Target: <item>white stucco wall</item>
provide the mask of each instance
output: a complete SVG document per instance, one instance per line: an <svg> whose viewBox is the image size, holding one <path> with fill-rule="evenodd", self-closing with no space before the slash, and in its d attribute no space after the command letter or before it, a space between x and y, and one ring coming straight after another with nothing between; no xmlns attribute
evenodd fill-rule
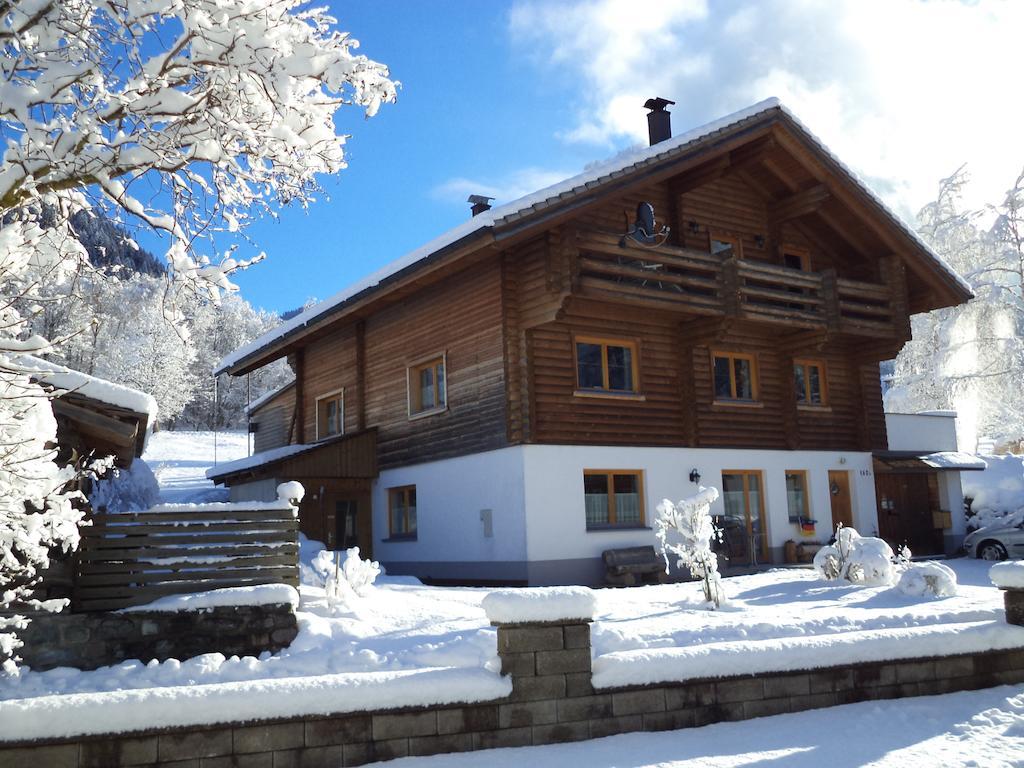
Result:
<svg viewBox="0 0 1024 768"><path fill-rule="evenodd" d="M889 447L890 450L899 451L903 450L925 452L954 451L958 450L957 439L957 421L955 411L915 414L901 414L889 413L885 415Z"/></svg>
<svg viewBox="0 0 1024 768"><path fill-rule="evenodd" d="M375 543L374 554L377 559L407 562L428 561L526 561L524 502L523 455L521 446L383 471L373 485L373 526ZM417 499L417 539L413 541L388 541L388 488L415 484ZM490 509L492 536L486 536L480 513Z"/></svg>

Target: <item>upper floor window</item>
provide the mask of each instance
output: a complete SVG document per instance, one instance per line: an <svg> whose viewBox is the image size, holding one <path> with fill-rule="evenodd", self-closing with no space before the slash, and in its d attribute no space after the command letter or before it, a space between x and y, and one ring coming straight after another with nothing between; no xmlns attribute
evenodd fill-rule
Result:
<svg viewBox="0 0 1024 768"><path fill-rule="evenodd" d="M446 406L446 386L445 355L440 355L408 367L408 390L409 412L410 416L443 410Z"/></svg>
<svg viewBox="0 0 1024 768"><path fill-rule="evenodd" d="M794 360L794 369L795 395L798 405L809 406L827 406L827 389L825 375L825 366L822 361L812 360Z"/></svg>
<svg viewBox="0 0 1024 768"><path fill-rule="evenodd" d="M417 534L417 511L416 486L411 485L388 489L389 525L389 534L391 538L404 538L415 539Z"/></svg>
<svg viewBox="0 0 1024 768"><path fill-rule="evenodd" d="M316 403L316 439L323 439L330 436L339 435L344 432L344 390L340 390L317 398Z"/></svg>
<svg viewBox="0 0 1024 768"><path fill-rule="evenodd" d="M577 389L586 392L599 392L625 394L633 394L637 392L638 381L637 356L637 347L636 342L586 337L576 337L575 341L577 380Z"/></svg>
<svg viewBox="0 0 1024 768"><path fill-rule="evenodd" d="M756 402L759 396L756 363L756 358L753 354L719 351L712 352L713 362L714 393L716 402Z"/></svg>
<svg viewBox="0 0 1024 768"><path fill-rule="evenodd" d="M584 493L586 524L588 528L599 528L609 526L633 527L642 526L644 522L642 482L642 473L638 471L618 470L584 470Z"/></svg>
<svg viewBox="0 0 1024 768"><path fill-rule="evenodd" d="M709 234L709 249L712 255L719 255L723 258L729 258L734 256L737 258L742 258L742 248L740 238L736 236L719 232L711 231Z"/></svg>
<svg viewBox="0 0 1024 768"><path fill-rule="evenodd" d="M806 249L784 245L781 249L783 265L787 267L807 272L811 272L810 252Z"/></svg>

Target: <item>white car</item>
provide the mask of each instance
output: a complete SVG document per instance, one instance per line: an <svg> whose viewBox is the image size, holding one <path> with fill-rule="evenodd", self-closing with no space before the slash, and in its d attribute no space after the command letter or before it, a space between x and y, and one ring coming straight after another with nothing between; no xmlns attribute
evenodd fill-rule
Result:
<svg viewBox="0 0 1024 768"><path fill-rule="evenodd" d="M979 529L968 534L964 541L964 550L970 556L981 559L995 561L1009 558L1024 558L1024 521L1019 513L1006 520Z"/></svg>

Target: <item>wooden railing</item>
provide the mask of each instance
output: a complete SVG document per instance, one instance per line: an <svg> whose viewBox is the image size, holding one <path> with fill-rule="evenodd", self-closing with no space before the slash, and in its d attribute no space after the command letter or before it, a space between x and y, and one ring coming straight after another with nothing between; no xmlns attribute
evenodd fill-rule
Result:
<svg viewBox="0 0 1024 768"><path fill-rule="evenodd" d="M885 285L836 277L834 271L809 272L754 260L727 258L701 251L667 245L645 248L607 233L587 232L577 235L578 256L575 267L575 288L581 295L624 303L696 314L737 316L752 320L813 329L819 328L860 335L892 334L896 327L891 288Z"/></svg>
<svg viewBox="0 0 1024 768"><path fill-rule="evenodd" d="M139 513L98 513L91 515L92 524L81 528L82 541L76 559L72 606L75 611L113 610L147 603L167 595L205 591L219 588L284 583L298 587L298 511L285 505L253 504L250 510L235 504L213 504L200 506L170 505Z"/></svg>

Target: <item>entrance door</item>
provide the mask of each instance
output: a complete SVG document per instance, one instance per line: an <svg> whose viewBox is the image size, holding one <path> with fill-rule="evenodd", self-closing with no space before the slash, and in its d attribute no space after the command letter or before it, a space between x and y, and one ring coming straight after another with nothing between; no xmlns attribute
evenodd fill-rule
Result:
<svg viewBox="0 0 1024 768"><path fill-rule="evenodd" d="M849 475L849 471L836 471L830 470L828 474L831 506L832 528L830 535L835 533L836 528L840 522L845 527L853 527L852 504Z"/></svg>
<svg viewBox="0 0 1024 768"><path fill-rule="evenodd" d="M723 498L726 516L744 521L749 543L749 564L756 564L759 557L761 562L769 563L766 519L763 498L763 484L761 472L754 470L726 470L722 475Z"/></svg>
<svg viewBox="0 0 1024 768"><path fill-rule="evenodd" d="M353 499L340 499L335 501L335 523L336 531L335 535L336 549L341 550L346 550L352 547L359 546L358 533L358 502Z"/></svg>
<svg viewBox="0 0 1024 768"><path fill-rule="evenodd" d="M879 535L895 549L905 544L910 548L913 554L938 554L942 552L941 533L935 532L932 511L938 508L937 482L934 475L922 473L876 473L876 492L878 500Z"/></svg>

